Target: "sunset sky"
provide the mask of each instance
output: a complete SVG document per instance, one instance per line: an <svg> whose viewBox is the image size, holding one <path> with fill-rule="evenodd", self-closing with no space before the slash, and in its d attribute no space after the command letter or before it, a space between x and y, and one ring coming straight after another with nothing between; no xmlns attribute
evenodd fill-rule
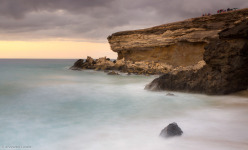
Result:
<svg viewBox="0 0 248 150"><path fill-rule="evenodd" d="M216 13L217 9L238 8L248 8L248 0L189 0L148 0L0 0L0 58L84 58L89 55L95 58L106 56L112 58L116 58L116 53L112 52L106 38L114 32L144 28L153 26L200 16L204 13Z"/></svg>

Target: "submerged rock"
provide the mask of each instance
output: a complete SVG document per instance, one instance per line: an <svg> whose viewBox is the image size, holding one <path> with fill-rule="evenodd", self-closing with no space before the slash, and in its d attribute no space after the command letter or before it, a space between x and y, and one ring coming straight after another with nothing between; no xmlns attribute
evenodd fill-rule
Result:
<svg viewBox="0 0 248 150"><path fill-rule="evenodd" d="M112 72L108 72L108 75L119 75L119 73L114 71L110 71Z"/></svg>
<svg viewBox="0 0 248 150"><path fill-rule="evenodd" d="M176 96L172 93L168 93L165 95L170 96Z"/></svg>
<svg viewBox="0 0 248 150"><path fill-rule="evenodd" d="M179 126L178 127L177 123L174 122L170 124L162 130L159 136L166 138L171 137L177 136L181 136L183 133L183 132Z"/></svg>

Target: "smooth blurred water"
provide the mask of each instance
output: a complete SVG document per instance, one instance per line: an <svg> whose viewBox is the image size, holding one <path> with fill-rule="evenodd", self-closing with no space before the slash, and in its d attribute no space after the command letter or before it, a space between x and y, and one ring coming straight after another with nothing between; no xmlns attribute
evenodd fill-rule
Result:
<svg viewBox="0 0 248 150"><path fill-rule="evenodd" d="M32 146L25 149L54 150L72 149L93 150L135 150L139 149L146 150L158 150L171 149L175 150L188 149L248 149L248 132L247 127L248 123L247 110L248 99L235 96L210 96L195 94L190 94L173 92L176 96L166 96L166 92L151 92L144 90L144 86L157 76L130 76L123 74L119 76L110 76L103 72L90 70L80 71L75 71L67 70L76 60L15 60L0 60L0 149L10 149L5 146ZM167 139L163 139L158 136L161 130L171 122L177 122L184 132L182 137Z"/></svg>

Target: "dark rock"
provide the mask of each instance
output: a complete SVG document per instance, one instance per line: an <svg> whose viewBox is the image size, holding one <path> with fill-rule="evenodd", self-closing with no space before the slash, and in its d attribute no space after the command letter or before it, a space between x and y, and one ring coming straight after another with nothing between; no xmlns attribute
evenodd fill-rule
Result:
<svg viewBox="0 0 248 150"><path fill-rule="evenodd" d="M170 124L161 131L160 136L165 138L177 136L181 136L183 133L183 132L179 126L178 127L177 123L173 122L175 123L172 123Z"/></svg>
<svg viewBox="0 0 248 150"><path fill-rule="evenodd" d="M119 75L119 73L114 71L110 71L112 72L108 72L108 75Z"/></svg>
<svg viewBox="0 0 248 150"><path fill-rule="evenodd" d="M234 27L232 28L228 28L220 32L219 35L220 39L233 38L248 38L248 20L244 21L243 21Z"/></svg>
<svg viewBox="0 0 248 150"><path fill-rule="evenodd" d="M72 67L69 68L72 70L81 70L83 66L84 62L84 60L82 59L80 59L76 61Z"/></svg>
<svg viewBox="0 0 248 150"><path fill-rule="evenodd" d="M87 56L87 58L84 64L83 65L83 69L96 69L97 71L98 67L97 69L95 65L96 63L93 58L92 58L89 56Z"/></svg>
<svg viewBox="0 0 248 150"><path fill-rule="evenodd" d="M70 66L70 69L75 70L90 69L94 69L98 70L94 64L96 63L93 58L92 58L88 56L87 57L86 61L85 61L82 59L77 60L71 68Z"/></svg>

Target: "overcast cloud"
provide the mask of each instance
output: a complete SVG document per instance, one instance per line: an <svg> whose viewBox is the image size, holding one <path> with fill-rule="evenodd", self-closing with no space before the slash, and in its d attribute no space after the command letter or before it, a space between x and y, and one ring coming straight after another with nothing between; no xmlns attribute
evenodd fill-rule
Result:
<svg viewBox="0 0 248 150"><path fill-rule="evenodd" d="M153 26L200 16L203 13L215 13L218 9L235 8L248 8L248 0L0 0L0 40L36 40L59 39L82 41L106 42L106 37L111 34L118 31L144 28Z"/></svg>

